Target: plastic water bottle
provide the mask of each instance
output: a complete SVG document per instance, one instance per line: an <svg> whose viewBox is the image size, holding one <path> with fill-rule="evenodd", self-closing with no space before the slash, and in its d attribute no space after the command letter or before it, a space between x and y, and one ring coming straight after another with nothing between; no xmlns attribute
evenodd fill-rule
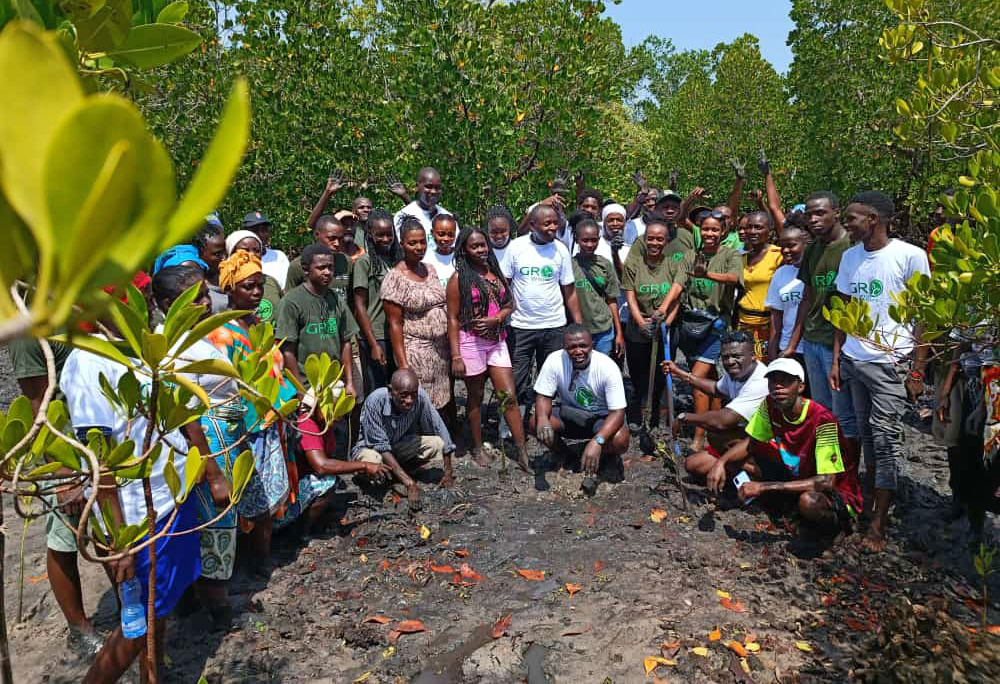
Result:
<svg viewBox="0 0 1000 684"><path fill-rule="evenodd" d="M145 609L142 603L141 589L137 578L131 578L120 585L121 606L121 624L123 636L130 639L138 638L146 634L147 627Z"/></svg>

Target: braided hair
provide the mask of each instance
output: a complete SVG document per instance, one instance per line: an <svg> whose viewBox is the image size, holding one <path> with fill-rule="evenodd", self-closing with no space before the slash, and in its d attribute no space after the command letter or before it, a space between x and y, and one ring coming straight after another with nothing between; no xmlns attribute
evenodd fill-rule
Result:
<svg viewBox="0 0 1000 684"><path fill-rule="evenodd" d="M380 280L392 268L400 261L402 257L400 245L397 237L392 215L382 207L377 207L372 210L365 224L365 242L366 252L370 258L372 274ZM386 254L381 253L376 246L372 234L372 228L375 222L384 221L389 223L392 234L392 241Z"/></svg>
<svg viewBox="0 0 1000 684"><path fill-rule="evenodd" d="M459 317L463 327L470 325L472 320L475 306L472 297L472 288L477 289L480 307L489 301L489 285L485 280L469 262L466 250L466 243L472 234L481 234L489 248L490 243L486 230L477 226L468 226L461 231L456 242L455 254L453 263L458 279L458 285L460 302L459 309ZM492 248L487 253L487 270L493 273L504 286L504 294L500 303L502 308L510 302L511 294Z"/></svg>
<svg viewBox="0 0 1000 684"><path fill-rule="evenodd" d="M500 204L489 208L486 213L483 223L484 229L488 229L489 223L496 218L500 218L507 221L511 235L516 231L516 224L510 209L504 205Z"/></svg>

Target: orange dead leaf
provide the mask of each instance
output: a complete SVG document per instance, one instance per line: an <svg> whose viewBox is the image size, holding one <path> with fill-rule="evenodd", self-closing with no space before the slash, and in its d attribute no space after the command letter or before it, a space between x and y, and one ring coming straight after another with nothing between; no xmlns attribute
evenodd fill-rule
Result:
<svg viewBox="0 0 1000 684"><path fill-rule="evenodd" d="M437 573L454 573L455 569L451 566L447 565L443 566L431 565L430 568L432 572Z"/></svg>
<svg viewBox="0 0 1000 684"><path fill-rule="evenodd" d="M865 623L848 616L844 616L844 623L850 628L855 631L869 631L872 629L872 625Z"/></svg>
<svg viewBox="0 0 1000 684"><path fill-rule="evenodd" d="M650 520L655 523L659 523L663 521L667 516L667 511L660 509L652 509L650 513Z"/></svg>
<svg viewBox="0 0 1000 684"><path fill-rule="evenodd" d="M533 581L542 581L545 577L545 571L534 570L530 569L523 569L515 567L515 571L525 579Z"/></svg>
<svg viewBox="0 0 1000 684"><path fill-rule="evenodd" d="M673 666L677 664L675 661L659 656L647 656L643 661L645 672L648 675L660 665Z"/></svg>
<svg viewBox="0 0 1000 684"><path fill-rule="evenodd" d="M566 583L565 587L569 595L572 596L583 588L582 585L570 583Z"/></svg>
<svg viewBox="0 0 1000 684"><path fill-rule="evenodd" d="M478 582L482 580L482 576L478 573L467 563L464 563L460 566L459 573L464 580L472 582Z"/></svg>
<svg viewBox="0 0 1000 684"><path fill-rule="evenodd" d="M743 658L747 656L747 651L744 646L737 641L732 641L727 644L728 648L738 655L739 657Z"/></svg>
<svg viewBox="0 0 1000 684"><path fill-rule="evenodd" d="M682 642L676 641L671 642L662 642L660 648L664 650L671 650L679 648Z"/></svg>
<svg viewBox="0 0 1000 684"><path fill-rule="evenodd" d="M372 623L385 624L391 622L392 618L382 615L370 615L372 616L365 617L362 621L362 623Z"/></svg>
<svg viewBox="0 0 1000 684"><path fill-rule="evenodd" d="M594 574L600 574L604 567L603 561L597 560L593 564Z"/></svg>
<svg viewBox="0 0 1000 684"><path fill-rule="evenodd" d="M493 639L498 639L504 635L512 622L512 613L508 613L507 615L499 619L494 626L491 635Z"/></svg>
<svg viewBox="0 0 1000 684"><path fill-rule="evenodd" d="M29 583L37 583L44 580L48 580L48 574L47 572L40 575L28 578Z"/></svg>
<svg viewBox="0 0 1000 684"><path fill-rule="evenodd" d="M709 640L713 642L721 640L721 629L717 628L710 632L708 636Z"/></svg>
<svg viewBox="0 0 1000 684"><path fill-rule="evenodd" d="M828 607L834 603L836 599L833 594L827 594L822 596L821 603L824 607Z"/></svg>
<svg viewBox="0 0 1000 684"><path fill-rule="evenodd" d="M986 632L993 635L1000 635L1000 625L990 625L986 627Z"/></svg>
<svg viewBox="0 0 1000 684"><path fill-rule="evenodd" d="M733 612L743 613L747 611L744 605L737 601L735 601L729 598L720 598L720 604L725 608Z"/></svg>
<svg viewBox="0 0 1000 684"><path fill-rule="evenodd" d="M455 550L454 553L457 557L464 558L468 556L470 552L467 550Z"/></svg>
<svg viewBox="0 0 1000 684"><path fill-rule="evenodd" d="M422 622L418 620L403 620L396 624L388 634L388 639L390 644L394 644L399 638L403 634L423 632L427 631Z"/></svg>

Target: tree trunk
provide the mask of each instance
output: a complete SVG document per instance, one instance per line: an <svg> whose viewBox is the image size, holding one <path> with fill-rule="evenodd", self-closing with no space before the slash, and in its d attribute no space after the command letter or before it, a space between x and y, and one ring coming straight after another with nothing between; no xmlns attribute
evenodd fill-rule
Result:
<svg viewBox="0 0 1000 684"><path fill-rule="evenodd" d="M4 595L4 587L0 587L0 684L14 684L8 639ZM6 536L4 526L3 495L0 495L0 579L4 579L5 571L5 546Z"/></svg>

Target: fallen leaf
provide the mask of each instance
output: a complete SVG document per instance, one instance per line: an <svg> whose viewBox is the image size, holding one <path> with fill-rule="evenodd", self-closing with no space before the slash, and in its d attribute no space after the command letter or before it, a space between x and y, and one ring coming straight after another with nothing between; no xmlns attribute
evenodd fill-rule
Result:
<svg viewBox="0 0 1000 684"><path fill-rule="evenodd" d="M390 564L388 560L383 560L379 565L379 569L384 571L389 569L390 568Z"/></svg>
<svg viewBox="0 0 1000 684"><path fill-rule="evenodd" d="M826 594L821 597L821 603L824 607L828 607L834 603L836 599L833 594Z"/></svg>
<svg viewBox="0 0 1000 684"><path fill-rule="evenodd" d="M695 654L703 657L707 657L709 653L708 649L705 647L695 647L691 649L691 652Z"/></svg>
<svg viewBox="0 0 1000 684"><path fill-rule="evenodd" d="M990 625L986 627L987 633L994 635L1000 635L1000 625Z"/></svg>
<svg viewBox="0 0 1000 684"><path fill-rule="evenodd" d="M368 671L352 681L352 684L358 684L365 681L369 679L373 672L374 671Z"/></svg>
<svg viewBox="0 0 1000 684"><path fill-rule="evenodd" d="M499 619L495 624L491 633L492 639L498 639L504 635L512 622L512 613L508 613L507 615Z"/></svg>
<svg viewBox="0 0 1000 684"><path fill-rule="evenodd" d="M736 641L730 641L727 645L729 649L736 653L739 657L744 658L747 656L747 650L744 645Z"/></svg>
<svg viewBox="0 0 1000 684"><path fill-rule="evenodd" d="M747 570L752 568L750 567L752 567L750 563L740 563L739 568L743 570Z"/></svg>
<svg viewBox="0 0 1000 684"><path fill-rule="evenodd" d="M439 545L445 546L449 546L450 544L450 539L445 539L441 541L440 540Z"/></svg>
<svg viewBox="0 0 1000 684"><path fill-rule="evenodd" d="M28 578L29 583L37 583L44 580L48 580L48 574L47 572L40 575Z"/></svg>
<svg viewBox="0 0 1000 684"><path fill-rule="evenodd" d="M677 648L681 645L679 641L675 641L671 642L665 642L660 645L661 649L669 650Z"/></svg>
<svg viewBox="0 0 1000 684"><path fill-rule="evenodd" d="M395 625L394 630L403 633L414 633L427 631L423 623L419 620L404 620Z"/></svg>
<svg viewBox="0 0 1000 684"><path fill-rule="evenodd" d="M667 516L667 511L660 509L652 509L650 513L650 520L655 523L659 523L663 521Z"/></svg>
<svg viewBox="0 0 1000 684"><path fill-rule="evenodd" d="M482 580L482 576L478 573L467 563L463 563L459 569L459 573L463 580L474 582L478 582Z"/></svg>
<svg viewBox="0 0 1000 684"><path fill-rule="evenodd" d="M572 596L583 588L582 585L570 583L566 583L565 587L569 595Z"/></svg>
<svg viewBox="0 0 1000 684"><path fill-rule="evenodd" d="M708 636L709 640L713 642L721 640L721 629L717 628L710 632Z"/></svg>
<svg viewBox="0 0 1000 684"><path fill-rule="evenodd" d="M365 617L362 621L362 623L372 623L385 624L391 622L392 618L382 615L370 615L372 616Z"/></svg>
<svg viewBox="0 0 1000 684"><path fill-rule="evenodd" d="M808 653L814 652L810 644L806 642L802 641L795 641L795 647L804 652L810 652Z"/></svg>
<svg viewBox="0 0 1000 684"><path fill-rule="evenodd" d="M733 612L743 613L747 611L744 605L737 601L734 601L728 598L720 598L720 604L725 608Z"/></svg>
<svg viewBox="0 0 1000 684"><path fill-rule="evenodd" d="M469 556L470 552L467 550L455 550L454 553L457 556L461 558L465 558L465 557Z"/></svg>
<svg viewBox="0 0 1000 684"><path fill-rule="evenodd" d="M431 536L431 530L427 527L422 525L419 529L421 539L426 540Z"/></svg>
<svg viewBox="0 0 1000 684"><path fill-rule="evenodd" d="M746 659L747 658L741 658L740 663L742 669L745 673L749 675L751 671L750 672L750 667Z"/></svg>
<svg viewBox="0 0 1000 684"><path fill-rule="evenodd" d="M362 553L359 557L359 561L362 563L366 563L368 559L367 555Z"/></svg>
<svg viewBox="0 0 1000 684"><path fill-rule="evenodd" d="M649 656L644 658L643 662L646 674L649 674L660 665L675 666L677 662L660 656Z"/></svg>
<svg viewBox="0 0 1000 684"><path fill-rule="evenodd" d="M716 590L717 596L721 599L731 599L731 595L728 592L720 590Z"/></svg>
<svg viewBox="0 0 1000 684"><path fill-rule="evenodd" d="M443 566L431 565L430 568L432 572L437 573L454 573L455 569L451 566L447 565Z"/></svg>
<svg viewBox="0 0 1000 684"><path fill-rule="evenodd" d="M855 631L869 631L873 628L871 624L865 623L848 616L844 616L844 623L850 628Z"/></svg>
<svg viewBox="0 0 1000 684"><path fill-rule="evenodd" d="M600 574L605 566L603 562L599 560L594 561L593 569L595 574Z"/></svg>
<svg viewBox="0 0 1000 684"><path fill-rule="evenodd" d="M545 577L545 571L515 568L515 571L524 578L533 581L542 581Z"/></svg>
<svg viewBox="0 0 1000 684"><path fill-rule="evenodd" d="M862 586L866 589L870 591L879 592L883 592L888 591L888 587L880 584L869 581L868 579L863 577L861 581Z"/></svg>
<svg viewBox="0 0 1000 684"><path fill-rule="evenodd" d="M682 524L686 524L690 522L691 520L692 519L688 516L684 515L677 517L677 522Z"/></svg>
<svg viewBox="0 0 1000 684"><path fill-rule="evenodd" d="M384 650L383 649L382 656L384 660L394 655L396 650L394 646L390 646Z"/></svg>
<svg viewBox="0 0 1000 684"><path fill-rule="evenodd" d="M590 632L593 625L588 624L584 625L571 626L560 635L562 636L574 636L584 634Z"/></svg>
<svg viewBox="0 0 1000 684"><path fill-rule="evenodd" d="M747 651L756 653L760 651L761 647L759 643L752 641L750 641L743 644Z"/></svg>

